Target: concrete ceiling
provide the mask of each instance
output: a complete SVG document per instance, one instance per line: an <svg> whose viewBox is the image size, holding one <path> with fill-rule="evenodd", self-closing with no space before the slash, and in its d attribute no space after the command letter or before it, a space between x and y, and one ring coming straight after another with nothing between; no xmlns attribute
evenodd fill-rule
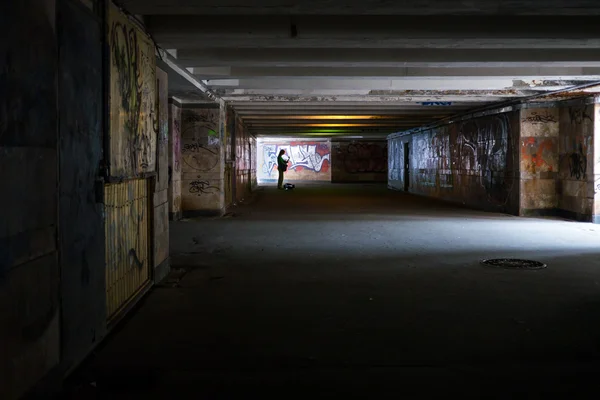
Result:
<svg viewBox="0 0 600 400"><path fill-rule="evenodd" d="M161 48L169 49L182 80L170 85L171 94L185 102L210 102L203 88L233 105L253 134L281 136L348 136L381 137L391 133L420 126L473 108L568 88L588 82L600 81L600 3L595 0L549 1L469 1L417 0L405 1L373 0L264 0L244 3L232 0L125 0L121 3L131 12L142 16L147 27Z"/></svg>

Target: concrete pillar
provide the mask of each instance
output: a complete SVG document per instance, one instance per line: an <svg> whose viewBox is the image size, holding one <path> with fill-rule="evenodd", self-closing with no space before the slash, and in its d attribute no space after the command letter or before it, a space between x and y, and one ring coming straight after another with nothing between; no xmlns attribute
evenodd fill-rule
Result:
<svg viewBox="0 0 600 400"><path fill-rule="evenodd" d="M156 68L157 85L158 93L158 114L159 120L157 138L156 177L154 200L154 264L155 272L154 276L155 282L160 282L168 273L170 269L169 262L169 204L168 199L169 177L169 163L168 140L169 125L168 112L169 107L168 100L168 74L160 69Z"/></svg>
<svg viewBox="0 0 600 400"><path fill-rule="evenodd" d="M593 164L593 172L594 176L593 185L594 199L592 219L595 224L600 224L600 105L595 103L594 110L595 121L594 128L594 137L593 141L594 145Z"/></svg>
<svg viewBox="0 0 600 400"><path fill-rule="evenodd" d="M223 145L225 117L221 115L226 113L224 104L197 104L195 105L183 105L182 112L181 143L181 166L182 170L181 185L182 210L183 216L191 217L197 215L222 215L224 210L224 149Z"/></svg>
<svg viewBox="0 0 600 400"><path fill-rule="evenodd" d="M566 218L588 222L592 220L594 201L594 142L595 108L593 104L582 104L576 105L566 105L560 108L559 157L559 167L556 186L558 205L558 214Z"/></svg>
<svg viewBox="0 0 600 400"><path fill-rule="evenodd" d="M241 202L249 196L253 188L253 179L256 180L256 161L253 154L256 154L256 139L249 134L240 117L234 114L232 124L234 124L234 149L233 153L235 177L234 182L234 195L235 201Z"/></svg>
<svg viewBox="0 0 600 400"><path fill-rule="evenodd" d="M172 99L169 99L169 141L168 145L169 161L169 187L168 191L169 211L169 216L170 220L180 220L182 215L181 200L182 154L181 141L181 121L182 113L180 104Z"/></svg>
<svg viewBox="0 0 600 400"><path fill-rule="evenodd" d="M551 215L555 213L558 203L556 192L556 184L557 172L559 168L558 151L559 121L559 108L528 108L520 110L520 150L519 154L520 176L520 215Z"/></svg>
<svg viewBox="0 0 600 400"><path fill-rule="evenodd" d="M223 211L233 204L233 185L234 167L233 163L234 157L233 143L234 137L234 127L231 123L233 118L233 111L228 108L227 104L223 100L220 103L220 129L222 140L222 147L221 145L223 163L222 164L223 172L222 197Z"/></svg>

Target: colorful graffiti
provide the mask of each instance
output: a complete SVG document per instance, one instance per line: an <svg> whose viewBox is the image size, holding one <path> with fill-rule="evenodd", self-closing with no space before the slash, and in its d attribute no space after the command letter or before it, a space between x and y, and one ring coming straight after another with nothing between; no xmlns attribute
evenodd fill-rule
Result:
<svg viewBox="0 0 600 400"><path fill-rule="evenodd" d="M538 138L534 137L524 138L521 148L522 169L532 174L542 171L543 172L553 172L554 169L552 159L553 153L555 155L556 143L554 138L546 138L542 137Z"/></svg>
<svg viewBox="0 0 600 400"><path fill-rule="evenodd" d="M288 171L292 170L301 171L304 169L316 172L327 172L329 169L329 165L331 157L329 145L326 143L297 143L293 142L289 144L264 144L262 149L263 153L263 161L262 170L265 175L270 176L277 168L277 156L281 150L285 150L286 154L289 158L288 165Z"/></svg>

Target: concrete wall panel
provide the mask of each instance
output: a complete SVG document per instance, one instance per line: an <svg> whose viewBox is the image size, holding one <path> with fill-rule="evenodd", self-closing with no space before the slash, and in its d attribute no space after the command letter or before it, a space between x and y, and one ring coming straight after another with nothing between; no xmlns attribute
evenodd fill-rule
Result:
<svg viewBox="0 0 600 400"><path fill-rule="evenodd" d="M594 178L593 174L594 164L594 122L595 118L594 105L564 107L560 108L560 133L558 151L559 165L557 177L557 193L558 199L557 206L560 212L572 218L588 221L592 220L594 197Z"/></svg>
<svg viewBox="0 0 600 400"><path fill-rule="evenodd" d="M158 121L156 169L157 173L154 197L154 216L153 220L154 224L153 228L154 238L154 265L155 271L154 276L155 282L159 282L168 274L169 270L168 257L169 259L169 204L168 200L169 184L169 117L168 88L168 74L157 67L156 72L158 96Z"/></svg>
<svg viewBox="0 0 600 400"><path fill-rule="evenodd" d="M395 138L395 139L388 140L388 187L397 190L404 190L404 177L405 173L404 162L404 143L409 142L410 139Z"/></svg>
<svg viewBox="0 0 600 400"><path fill-rule="evenodd" d="M195 108L182 110L182 170L181 189L182 209L184 213L200 211L205 212L218 213L222 212L222 191L224 187L222 168L220 125L219 118L220 112L218 108Z"/></svg>
<svg viewBox="0 0 600 400"><path fill-rule="evenodd" d="M520 162L520 215L534 215L550 213L558 207L558 198L556 194L556 178L559 167L558 146L559 148L560 112L559 108L531 108L520 110L521 129L519 158Z"/></svg>
<svg viewBox="0 0 600 400"><path fill-rule="evenodd" d="M596 104L594 111L595 118L594 131L594 142L593 146L594 150L593 161L593 171L594 177L592 189L594 193L594 201L592 219L594 223L600 223L600 105Z"/></svg>
<svg viewBox="0 0 600 400"><path fill-rule="evenodd" d="M2 185L0 208L4 211L0 223L0 378L0 399L16 399L59 362L59 271L56 243L58 216L57 140L58 136L57 72L58 58L55 24L56 3L50 0L3 1L0 14L0 36L4 40L0 48L0 178Z"/></svg>
<svg viewBox="0 0 600 400"><path fill-rule="evenodd" d="M110 175L116 177L134 177L144 173L156 171L158 116L156 110L156 60L154 44L147 34L110 2L108 17L108 43L110 55Z"/></svg>
<svg viewBox="0 0 600 400"><path fill-rule="evenodd" d="M241 119L236 116L235 119L235 127L236 131L235 138L235 156L236 184L235 193L236 197L236 201L240 201L250 195L252 188L252 181L253 169L255 175L256 163L252 163L252 147L255 142L254 138L249 134Z"/></svg>
<svg viewBox="0 0 600 400"><path fill-rule="evenodd" d="M169 105L169 191L168 195L169 199L169 211L171 218L176 220L181 217L181 185L182 163L181 132L181 109L178 104L173 103Z"/></svg>
<svg viewBox="0 0 600 400"><path fill-rule="evenodd" d="M0 287L0 348L2 356L0 360L0 394L2 399L16 399L59 363L60 355L60 336L59 269L55 253L37 259L13 269L4 279Z"/></svg>
<svg viewBox="0 0 600 400"><path fill-rule="evenodd" d="M410 192L448 200L488 210L517 213L518 209L518 158L515 147L515 140L518 136L519 123L518 114L513 112L482 117L432 129L421 133L390 141L389 180L390 187L402 190L404 177L404 143L408 143L410 151L409 162Z"/></svg>
<svg viewBox="0 0 600 400"><path fill-rule="evenodd" d="M351 142L345 141L340 142L332 141L331 165L332 169L331 174L333 182L386 182L388 178L388 156L387 141L372 142L362 141L355 141Z"/></svg>
<svg viewBox="0 0 600 400"><path fill-rule="evenodd" d="M59 217L62 314L61 322L62 344L62 354L61 367L65 370L75 366L106 333L104 223L101 197L96 198L96 188L99 183L103 131L102 32L100 20L78 3L67 0L58 0L58 23L60 64L59 87L60 115Z"/></svg>

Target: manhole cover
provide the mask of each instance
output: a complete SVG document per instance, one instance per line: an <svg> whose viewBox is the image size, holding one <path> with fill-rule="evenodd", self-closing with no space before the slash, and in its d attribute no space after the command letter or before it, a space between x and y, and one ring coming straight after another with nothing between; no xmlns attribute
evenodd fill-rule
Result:
<svg viewBox="0 0 600 400"><path fill-rule="evenodd" d="M483 265L495 267L499 268L516 269L542 269L547 267L547 265L543 263L536 261L532 260L516 259L490 259L486 260L482 260L481 262Z"/></svg>

